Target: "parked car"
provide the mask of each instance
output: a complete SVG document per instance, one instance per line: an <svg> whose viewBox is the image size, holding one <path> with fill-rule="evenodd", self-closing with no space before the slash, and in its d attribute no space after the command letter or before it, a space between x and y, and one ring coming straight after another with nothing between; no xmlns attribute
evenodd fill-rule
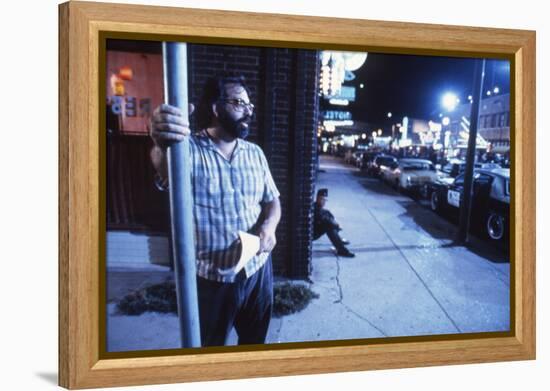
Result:
<svg viewBox="0 0 550 391"><path fill-rule="evenodd" d="M350 164L354 164L355 159L354 154L355 153L352 149L348 149L345 153L344 155L344 159L345 163Z"/></svg>
<svg viewBox="0 0 550 391"><path fill-rule="evenodd" d="M397 165L397 159L393 156L381 154L375 157L372 162L368 165L367 170L367 174L375 177L379 177L382 170L394 169Z"/></svg>
<svg viewBox="0 0 550 391"><path fill-rule="evenodd" d="M499 164L497 163L477 163L473 165L475 166L473 167L477 168L489 170L504 168Z"/></svg>
<svg viewBox="0 0 550 391"><path fill-rule="evenodd" d="M452 159L454 160L450 160L447 164L443 165L440 171L448 176L452 178L456 178L456 177L464 172L466 162L458 159Z"/></svg>
<svg viewBox="0 0 550 391"><path fill-rule="evenodd" d="M378 156L381 155L381 152L366 151L363 155L361 164L360 168L363 170L368 170L369 165L372 164L373 160Z"/></svg>
<svg viewBox="0 0 550 391"><path fill-rule="evenodd" d="M464 172L466 166L466 162L462 160L457 159L453 159L443 166L440 171L445 174L446 174L450 177L455 178ZM488 169L488 170L500 168L502 167L496 163L474 163L474 169Z"/></svg>
<svg viewBox="0 0 550 391"><path fill-rule="evenodd" d="M353 153L353 160L352 165L353 163L356 167L360 168L361 166L364 153L364 151L358 151Z"/></svg>
<svg viewBox="0 0 550 391"><path fill-rule="evenodd" d="M504 241L508 239L509 227L510 192L510 170L502 169L475 169L474 174L473 188L472 195L471 226L480 230L485 236L494 241ZM457 216L463 201L464 181L464 174L459 174L451 184L437 183L430 183L429 188L431 209L439 213L450 213Z"/></svg>
<svg viewBox="0 0 550 391"><path fill-rule="evenodd" d="M432 162L428 160L412 158L405 158L399 160L397 165L392 169L385 169L381 171L381 178L399 190L410 191L415 191L426 195L426 185L431 182L435 182L437 178L437 172Z"/></svg>

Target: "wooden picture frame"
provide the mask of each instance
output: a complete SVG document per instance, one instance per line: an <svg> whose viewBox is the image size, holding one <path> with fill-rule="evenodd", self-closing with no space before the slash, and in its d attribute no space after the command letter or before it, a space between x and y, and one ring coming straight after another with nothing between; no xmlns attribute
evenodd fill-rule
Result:
<svg viewBox="0 0 550 391"><path fill-rule="evenodd" d="M266 14L81 2L60 4L59 111L59 298L59 384L70 389L302 374L535 359L535 32L527 31ZM104 165L100 160L100 112L98 84L100 35L104 31L157 35L163 39L183 37L199 37L205 41L220 43L246 42L250 44L292 47L313 47L403 53L469 56L500 55L510 59L513 91L510 107L514 162L512 180L514 198L511 213L515 228L511 236L511 332L503 336L479 336L475 338L422 338L414 341L396 338L386 342L320 347L303 344L286 348L127 358L102 358L100 354L100 281L101 231L104 227L99 212L101 207L100 178Z"/></svg>

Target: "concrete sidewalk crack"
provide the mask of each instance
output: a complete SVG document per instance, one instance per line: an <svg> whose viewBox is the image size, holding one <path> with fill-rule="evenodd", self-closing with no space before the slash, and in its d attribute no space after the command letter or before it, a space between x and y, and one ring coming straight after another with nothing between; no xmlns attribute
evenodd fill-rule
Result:
<svg viewBox="0 0 550 391"><path fill-rule="evenodd" d="M269 343L273 342L274 343L280 343L281 341L281 334L284 323L284 318L283 316L279 318L278 317L274 317L271 322L270 325L268 333L268 337Z"/></svg>
<svg viewBox="0 0 550 391"><path fill-rule="evenodd" d="M343 299L343 292L342 287L340 281L340 261L338 256L335 257L336 261L337 272L335 278L338 289L339 295L339 299L334 302L335 303L341 303Z"/></svg>
<svg viewBox="0 0 550 391"><path fill-rule="evenodd" d="M412 271L438 306L458 332L462 333L459 327L446 310L442 304L436 297L427 284L417 272L401 249L389 234L368 206L366 208L368 212L396 249L400 254L407 264Z"/></svg>
<svg viewBox="0 0 550 391"><path fill-rule="evenodd" d="M347 309L346 310L354 315L358 318L364 321L370 325L370 326L376 330L384 337L388 337L389 336L380 329L380 328L375 325L368 319L359 314L349 307L349 306L342 302L343 307Z"/></svg>
<svg viewBox="0 0 550 391"><path fill-rule="evenodd" d="M277 331L277 340L280 341L280 337L282 332L283 324L284 326L284 320L282 316L280 319L280 324Z"/></svg>
<svg viewBox="0 0 550 391"><path fill-rule="evenodd" d="M509 276L498 268L496 267L488 261L486 261L486 265L487 264L489 269L493 271L495 274L495 278L502 282L508 287L510 286L510 281L505 279L508 277L509 279Z"/></svg>
<svg viewBox="0 0 550 391"><path fill-rule="evenodd" d="M343 290L342 286L340 282L340 258L336 255L335 260L336 258L336 262L337 272L335 278L339 293L339 299L335 301L334 300L334 304L339 304L343 306L346 310L354 315L358 318L367 323L373 328L379 332L382 336L386 337L389 336L380 329L380 328L373 324L370 320L359 314L348 306L348 305L344 303L344 299Z"/></svg>

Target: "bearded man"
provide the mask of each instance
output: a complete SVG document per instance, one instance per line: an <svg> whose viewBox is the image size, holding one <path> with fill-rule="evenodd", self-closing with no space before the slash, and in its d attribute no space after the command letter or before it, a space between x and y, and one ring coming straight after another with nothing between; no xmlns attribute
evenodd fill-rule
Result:
<svg viewBox="0 0 550 391"><path fill-rule="evenodd" d="M157 172L157 185L162 188L169 187L166 158L166 147L189 137L192 193L194 200L194 221L196 249L197 283L202 346L219 346L225 344L230 330L235 327L239 344L261 344L265 342L272 314L273 292L272 262L270 254L276 244L276 230L281 214L279 193L273 179L266 159L260 147L245 140L254 111L244 77L231 75L221 75L207 80L197 110L198 132L191 134L187 117L183 118L180 109L167 105L160 105L155 111L152 119L151 136L155 144L151 152L151 160ZM239 230L260 236L260 250L237 275L224 273L235 266L240 256Z"/></svg>

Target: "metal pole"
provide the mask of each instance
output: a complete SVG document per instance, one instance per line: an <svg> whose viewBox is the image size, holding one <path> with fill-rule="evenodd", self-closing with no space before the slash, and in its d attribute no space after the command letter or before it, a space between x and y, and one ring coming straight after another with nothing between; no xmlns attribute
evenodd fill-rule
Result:
<svg viewBox="0 0 550 391"><path fill-rule="evenodd" d="M180 325L181 343L182 347L201 347L196 275L195 252L193 229L193 201L191 191L189 148L189 142L186 137L182 142L174 144L168 148L168 166L170 189L170 203L172 236L177 302ZM188 118L187 77L187 57L186 44L169 42L163 42L163 59L165 102L180 109L184 118Z"/></svg>
<svg viewBox="0 0 550 391"><path fill-rule="evenodd" d="M472 104L470 116L470 123L467 156L464 177L464 189L462 202L460 210L459 231L458 229L456 243L463 244L467 242L470 223L471 207L473 180L474 163L477 143L477 135L479 114L479 110L483 93L482 89L484 80L486 59L476 60L474 79L474 100Z"/></svg>

